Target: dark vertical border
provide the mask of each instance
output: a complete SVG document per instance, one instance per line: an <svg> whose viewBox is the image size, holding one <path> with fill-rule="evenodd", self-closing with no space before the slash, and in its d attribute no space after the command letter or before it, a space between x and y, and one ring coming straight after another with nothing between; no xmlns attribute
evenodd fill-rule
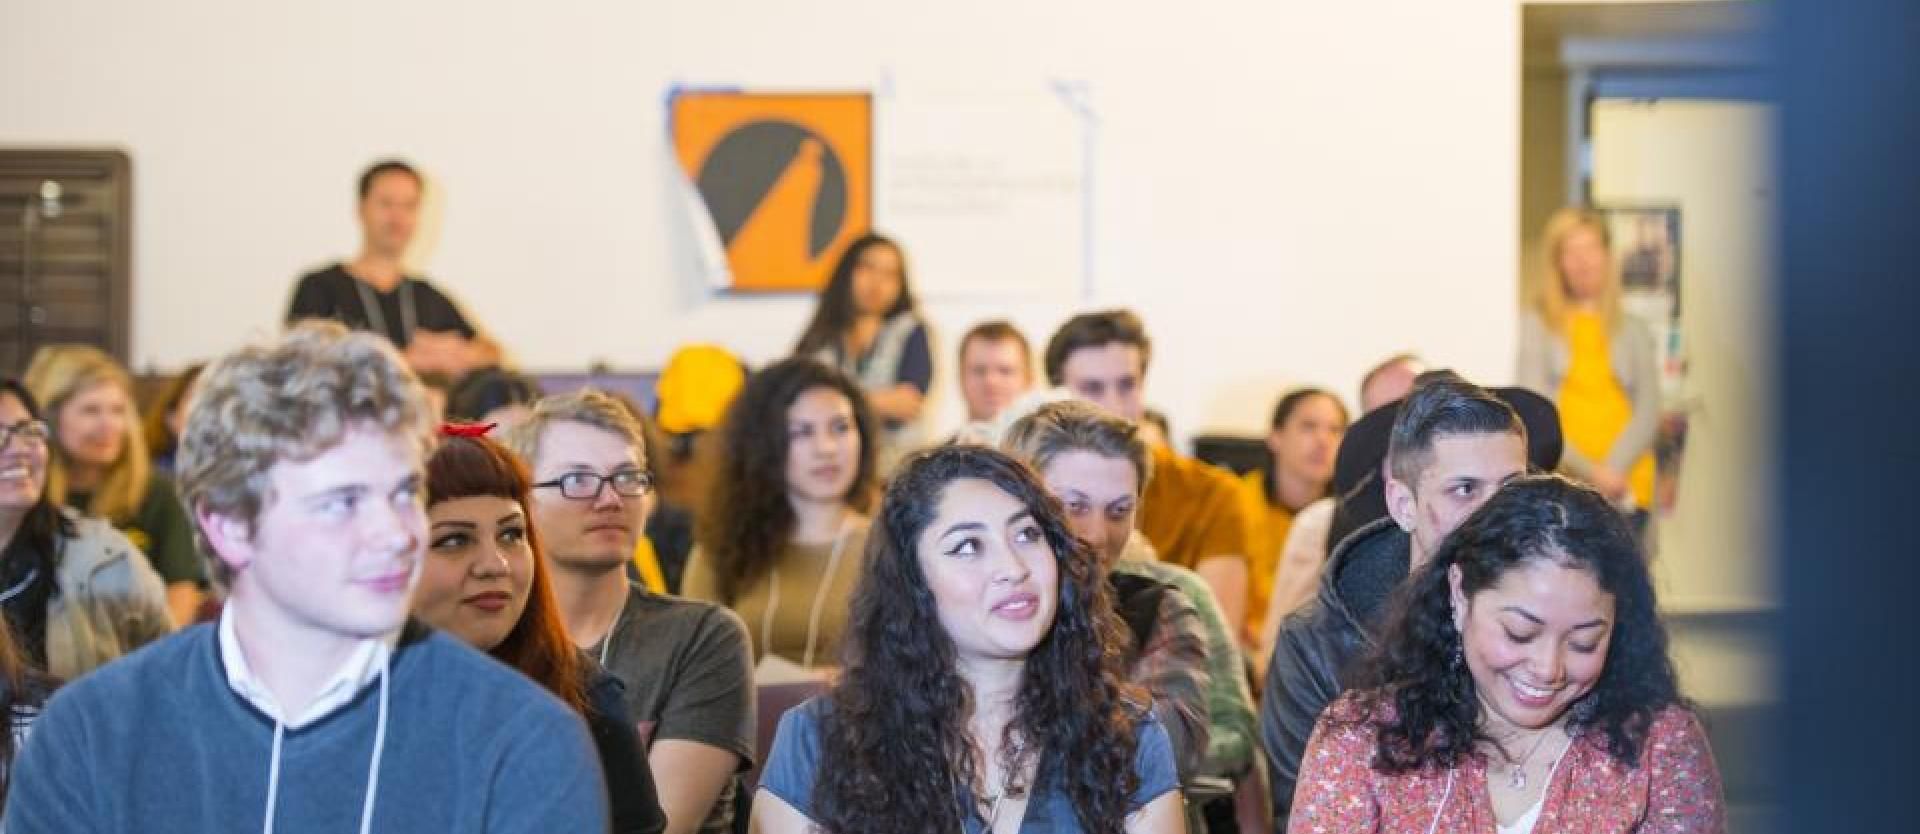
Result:
<svg viewBox="0 0 1920 834"><path fill-rule="evenodd" d="M1780 265L1775 313L1779 336L1778 483L1772 506L1787 605L1780 639L1785 661L1785 779L1788 832L1914 832L1913 800L1920 776L1920 591L1920 401L1920 155L1920 4L1910 0L1782 0L1778 39L1782 90Z"/></svg>

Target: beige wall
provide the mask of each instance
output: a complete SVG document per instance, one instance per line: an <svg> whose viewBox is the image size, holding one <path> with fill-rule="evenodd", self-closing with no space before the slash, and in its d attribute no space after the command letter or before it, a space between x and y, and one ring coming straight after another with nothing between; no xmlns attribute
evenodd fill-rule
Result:
<svg viewBox="0 0 1920 834"><path fill-rule="evenodd" d="M351 178L374 157L403 154L431 171L443 199L425 266L532 367L652 366L685 340L720 340L760 362L787 350L811 304L803 299L730 299L706 293L690 275L689 249L669 214L662 97L672 82L782 88L876 88L891 76L957 87L1086 80L1100 121L1094 199L1098 285L1090 303L1141 307L1161 345L1149 392L1185 434L1207 425L1258 428L1282 384L1325 383L1351 398L1362 370L1388 353L1412 348L1477 377L1504 380L1511 369L1518 150L1518 4L1505 2L1196 3L1183 6L992 2L961 7L851 0L664 4L552 2L505 12L450 0L269 5L239 0L153 3L29 0L0 4L0 142L111 145L129 149L136 173L135 363L172 368L276 325L295 275L353 249ZM933 298L943 366L959 331L986 315L1010 315L1040 339L1081 303L1080 298ZM958 416L950 395L941 418Z"/></svg>
<svg viewBox="0 0 1920 834"><path fill-rule="evenodd" d="M1524 287L1538 280L1543 261L1538 237L1550 215L1560 207L1571 204L1577 198L1568 190L1568 73L1558 66L1527 66L1523 73L1521 124L1521 166L1518 238L1520 243L1517 269Z"/></svg>

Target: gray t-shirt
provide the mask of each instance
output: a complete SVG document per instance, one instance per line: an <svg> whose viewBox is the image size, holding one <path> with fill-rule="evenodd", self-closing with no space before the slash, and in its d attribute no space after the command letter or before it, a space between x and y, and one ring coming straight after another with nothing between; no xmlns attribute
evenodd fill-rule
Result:
<svg viewBox="0 0 1920 834"><path fill-rule="evenodd" d="M645 748L661 738L691 741L734 752L740 757L740 771L751 769L755 738L754 692L750 643L744 624L730 611L713 604L651 593L636 583L605 641L586 650L625 685L625 702ZM730 782L700 830L717 834L731 830L734 784Z"/></svg>

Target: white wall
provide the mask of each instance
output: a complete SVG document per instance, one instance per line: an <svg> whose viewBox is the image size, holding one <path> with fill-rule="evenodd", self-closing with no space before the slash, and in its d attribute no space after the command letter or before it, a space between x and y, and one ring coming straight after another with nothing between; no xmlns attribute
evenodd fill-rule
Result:
<svg viewBox="0 0 1920 834"><path fill-rule="evenodd" d="M550 2L499 13L448 0L399 3L348 0L292 7L235 0L146 3L93 0L12 0L0 5L0 144L122 146L135 161L135 364L168 368L216 353L278 322L295 275L355 248L351 179L372 158L399 154L427 168L442 200L422 265L532 368L652 367L678 342L718 339L759 362L784 352L811 305L807 299L719 299L699 287L667 212L663 96L673 81L773 88L869 88L892 73L956 85L1087 80L1101 123L1095 179L1097 285L1091 303L1139 307L1159 344L1149 392L1183 435L1205 426L1258 428L1281 384L1321 382L1351 398L1360 373L1380 356L1408 348L1496 383L1510 377L1517 226L1518 4L1507 2L1284 2L924 4L854 0L661 4ZM955 336L978 317L1010 314L1040 341L1079 304L1077 299L931 299L945 365Z"/></svg>

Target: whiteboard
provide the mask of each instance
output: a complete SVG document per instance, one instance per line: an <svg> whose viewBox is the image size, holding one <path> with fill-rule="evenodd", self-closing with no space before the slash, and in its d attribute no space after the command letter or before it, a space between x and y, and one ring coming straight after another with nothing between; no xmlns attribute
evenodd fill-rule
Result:
<svg viewBox="0 0 1920 834"><path fill-rule="evenodd" d="M1066 86L1039 81L995 88L943 89L888 84L875 99L875 227L900 241L908 253L915 293L930 298L990 296L1071 297L1090 283L1090 150L1094 126Z"/></svg>

